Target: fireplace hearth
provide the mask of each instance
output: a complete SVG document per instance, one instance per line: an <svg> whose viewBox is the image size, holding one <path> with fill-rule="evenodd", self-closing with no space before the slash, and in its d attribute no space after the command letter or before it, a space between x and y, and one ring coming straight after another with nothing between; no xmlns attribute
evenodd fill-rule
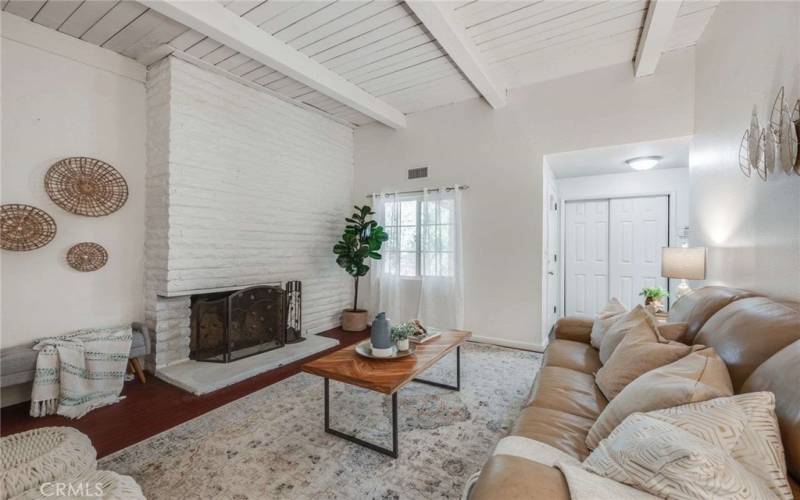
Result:
<svg viewBox="0 0 800 500"><path fill-rule="evenodd" d="M226 363L282 347L286 342L285 291L279 286L268 286L264 285L247 288L232 292L213 293L193 295L191 299L191 347L190 358L200 361L219 362Z"/></svg>

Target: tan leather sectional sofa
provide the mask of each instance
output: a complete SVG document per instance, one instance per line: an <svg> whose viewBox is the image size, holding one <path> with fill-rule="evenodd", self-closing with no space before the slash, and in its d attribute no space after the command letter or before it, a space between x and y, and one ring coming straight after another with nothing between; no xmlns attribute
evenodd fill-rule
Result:
<svg viewBox="0 0 800 500"><path fill-rule="evenodd" d="M669 314L668 322L688 322L685 343L712 346L727 365L735 392L772 391L776 397L776 412L779 420L791 486L796 498L800 498L800 349L800 304L780 302L740 289L710 286L698 289L676 302ZM590 452L584 442L589 430L608 402L594 383L594 374L601 366L598 351L589 344L592 320L583 318L564 318L558 322L527 404L509 434L530 438L550 445L584 461ZM570 498L568 487L560 470L521 458L505 455L494 455L486 463L470 496L471 500L504 499L540 499L557 500Z"/></svg>

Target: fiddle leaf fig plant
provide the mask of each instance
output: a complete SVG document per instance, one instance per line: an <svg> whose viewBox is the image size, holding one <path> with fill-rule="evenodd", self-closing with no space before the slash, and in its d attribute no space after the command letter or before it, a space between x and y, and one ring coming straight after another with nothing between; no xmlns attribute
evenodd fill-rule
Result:
<svg viewBox="0 0 800 500"><path fill-rule="evenodd" d="M374 214L369 206L355 206L355 211L352 216L345 219L347 224L341 239L333 248L337 264L354 278L354 299L352 311L358 311L358 292L359 278L365 276L371 268L367 265L368 259L382 259L379 251L384 243L389 237L384 228L371 218Z"/></svg>

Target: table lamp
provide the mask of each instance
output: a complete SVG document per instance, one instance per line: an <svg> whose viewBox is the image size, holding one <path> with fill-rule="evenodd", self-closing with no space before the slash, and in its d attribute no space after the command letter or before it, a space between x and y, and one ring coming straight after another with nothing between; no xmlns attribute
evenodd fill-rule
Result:
<svg viewBox="0 0 800 500"><path fill-rule="evenodd" d="M662 247L661 273L662 277L682 279L676 290L678 299L679 298L691 291L686 279L701 280L705 279L706 273L706 247Z"/></svg>

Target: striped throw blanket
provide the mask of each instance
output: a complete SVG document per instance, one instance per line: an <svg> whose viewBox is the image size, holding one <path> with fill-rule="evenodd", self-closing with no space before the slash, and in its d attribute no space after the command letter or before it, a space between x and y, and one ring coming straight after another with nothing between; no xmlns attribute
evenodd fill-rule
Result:
<svg viewBox="0 0 800 500"><path fill-rule="evenodd" d="M40 340L34 347L38 352L31 402L30 416L38 417L56 413L69 418L79 418L95 408L115 403L123 387L125 372L132 341L132 331L130 325L113 328L82 330L67 335Z"/></svg>

